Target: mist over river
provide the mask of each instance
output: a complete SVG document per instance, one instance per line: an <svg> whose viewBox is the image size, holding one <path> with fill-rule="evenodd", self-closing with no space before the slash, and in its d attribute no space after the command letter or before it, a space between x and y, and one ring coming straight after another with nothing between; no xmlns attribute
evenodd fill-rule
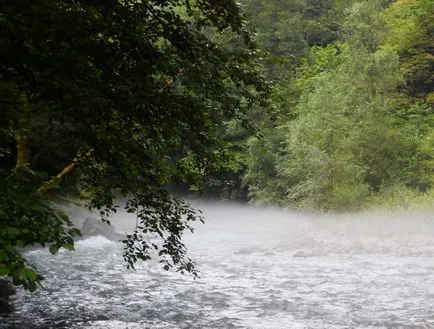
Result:
<svg viewBox="0 0 434 329"><path fill-rule="evenodd" d="M33 294L20 291L12 298L17 312L0 320L0 328L30 329L61 328L130 329L143 328L162 329L195 328L199 329L238 328L250 329L315 328L347 329L352 328L434 328L434 211L427 211L416 213L331 215L317 216L276 209L257 208L225 203L201 203L195 205L204 210L206 225L198 224L195 234L185 234L185 241L201 275L197 281L187 275L164 271L157 262L139 263L136 270L126 270L122 257L122 245L101 236L92 237L78 242L75 252L62 251L54 257L45 250L27 251L27 256L47 278L43 283L44 288ZM120 214L112 220L117 231L124 232L131 224L132 219Z"/></svg>

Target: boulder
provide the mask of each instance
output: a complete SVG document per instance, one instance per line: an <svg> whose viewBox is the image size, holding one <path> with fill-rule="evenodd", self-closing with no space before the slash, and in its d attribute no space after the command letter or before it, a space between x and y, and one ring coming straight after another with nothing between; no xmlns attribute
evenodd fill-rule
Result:
<svg viewBox="0 0 434 329"><path fill-rule="evenodd" d="M302 250L295 252L293 255L293 257L307 257L307 254L303 251Z"/></svg>
<svg viewBox="0 0 434 329"><path fill-rule="evenodd" d="M13 309L11 305L9 303L9 297L17 292L15 290L11 285L10 281L4 279L0 279L0 315L10 313Z"/></svg>
<svg viewBox="0 0 434 329"><path fill-rule="evenodd" d="M115 231L114 227L98 219L91 217L87 217L84 222L81 228L81 232L83 238L100 235L110 240L117 241L121 240L125 236Z"/></svg>

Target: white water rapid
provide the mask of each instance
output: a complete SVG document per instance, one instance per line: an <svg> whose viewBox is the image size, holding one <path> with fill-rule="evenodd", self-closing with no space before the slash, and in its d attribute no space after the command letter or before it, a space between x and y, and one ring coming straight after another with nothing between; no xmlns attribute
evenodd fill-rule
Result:
<svg viewBox="0 0 434 329"><path fill-rule="evenodd" d="M0 328L35 329L61 328L110 329L205 329L232 328L255 329L350 329L354 328L391 329L411 329L434 328L434 211L416 213L340 215L316 216L275 209L265 209L222 203L204 203L196 205L202 208L207 219L205 225L197 225L196 233L184 236L191 255L202 275L196 281L188 276L162 270L157 262L139 264L136 271L125 269L122 257L122 245L99 236L79 241L74 252L62 251L56 257L43 250L29 251L27 256L47 278L42 289L33 294L20 291L12 298L17 312L5 318L0 318ZM115 218L112 223L122 232L122 218Z"/></svg>

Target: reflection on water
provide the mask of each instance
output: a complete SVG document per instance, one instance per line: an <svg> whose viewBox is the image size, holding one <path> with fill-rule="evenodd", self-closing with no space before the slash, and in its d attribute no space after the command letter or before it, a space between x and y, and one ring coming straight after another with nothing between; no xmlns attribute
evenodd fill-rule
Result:
<svg viewBox="0 0 434 329"><path fill-rule="evenodd" d="M253 208L224 204L216 205L204 204L207 223L198 227L195 233L186 237L190 251L202 274L199 280L161 270L158 264L152 262L139 265L136 271L126 270L121 257L121 245L99 236L78 242L76 252L62 251L57 257L40 250L29 252L28 256L47 277L43 289L32 295L22 292L15 296L16 313L0 322L0 328L131 328L196 328L207 329L226 328L265 329L298 328L412 328L434 328L434 215L429 213L384 215L368 214L358 216L348 215L316 217L278 210ZM122 232L122 223L115 226Z"/></svg>

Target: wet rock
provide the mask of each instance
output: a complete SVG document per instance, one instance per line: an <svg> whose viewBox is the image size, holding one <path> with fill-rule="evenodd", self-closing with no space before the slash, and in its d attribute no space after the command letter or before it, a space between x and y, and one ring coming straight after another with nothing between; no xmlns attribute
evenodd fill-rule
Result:
<svg viewBox="0 0 434 329"><path fill-rule="evenodd" d="M0 279L0 315L9 313L13 311L12 307L9 303L9 297L17 292L15 290L9 281L4 279Z"/></svg>
<svg viewBox="0 0 434 329"><path fill-rule="evenodd" d="M292 257L307 257L306 253L303 251L298 251L292 255L294 256Z"/></svg>
<svg viewBox="0 0 434 329"><path fill-rule="evenodd" d="M240 250L234 252L234 254L239 255L248 255L252 253L254 251L250 248L243 248L239 249Z"/></svg>
<svg viewBox="0 0 434 329"><path fill-rule="evenodd" d="M123 235L115 231L114 227L98 219L91 217L87 217L84 222L81 229L82 237L84 238L88 237L101 235L110 240L117 241L123 238Z"/></svg>
<svg viewBox="0 0 434 329"><path fill-rule="evenodd" d="M4 279L0 279L0 298L7 298L10 296L15 294L16 292L16 291L9 281Z"/></svg>
<svg viewBox="0 0 434 329"><path fill-rule="evenodd" d="M1 299L0 300L0 316L10 313L13 311L13 307L10 305L8 301Z"/></svg>

